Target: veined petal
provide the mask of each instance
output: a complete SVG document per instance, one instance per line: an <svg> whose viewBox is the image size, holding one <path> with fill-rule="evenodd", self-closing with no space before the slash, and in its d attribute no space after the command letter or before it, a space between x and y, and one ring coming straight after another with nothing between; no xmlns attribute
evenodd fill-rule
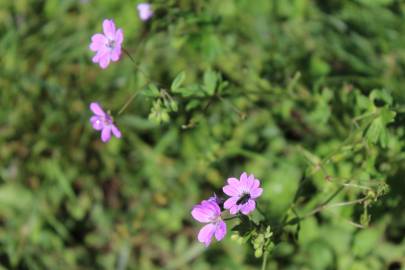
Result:
<svg viewBox="0 0 405 270"><path fill-rule="evenodd" d="M240 192L238 188L233 185L227 185L223 187L223 192L229 196L239 196L240 194Z"/></svg>
<svg viewBox="0 0 405 270"><path fill-rule="evenodd" d="M250 197L253 199L260 197L263 191L263 189L261 188L256 188L250 191Z"/></svg>
<svg viewBox="0 0 405 270"><path fill-rule="evenodd" d="M248 202L247 202L240 207L240 212L241 210L242 214L246 215L253 211L255 209L256 205L256 204L254 200L249 199Z"/></svg>
<svg viewBox="0 0 405 270"><path fill-rule="evenodd" d="M227 181L229 185L238 186L239 186L240 183L238 179L233 177L229 178L228 177Z"/></svg>
<svg viewBox="0 0 405 270"><path fill-rule="evenodd" d="M215 238L219 241L223 239L227 232L227 230L226 223L224 221L220 220L217 225L215 233Z"/></svg>
<svg viewBox="0 0 405 270"><path fill-rule="evenodd" d="M253 174L250 174L247 179L247 184L248 190L250 190L254 184L254 182L255 178Z"/></svg>
<svg viewBox="0 0 405 270"><path fill-rule="evenodd" d="M252 186L252 189L255 189L259 187L260 185L260 181L257 179L255 179Z"/></svg>
<svg viewBox="0 0 405 270"><path fill-rule="evenodd" d="M244 191L248 191L250 187L248 184L249 184L248 176L246 172L245 172L241 174L240 179L240 188Z"/></svg>
<svg viewBox="0 0 405 270"><path fill-rule="evenodd" d="M209 209L213 216L219 216L221 212L220 208L217 202L215 201L209 200L205 200L201 202L201 206L206 208Z"/></svg>
<svg viewBox="0 0 405 270"><path fill-rule="evenodd" d="M207 248L211 242L211 241L216 229L216 227L215 225L210 223L201 228L201 229L198 235L198 241L204 244Z"/></svg>
<svg viewBox="0 0 405 270"><path fill-rule="evenodd" d="M224 207L225 209L229 209L236 205L236 204L239 199L239 197L232 197L228 199L224 202Z"/></svg>
<svg viewBox="0 0 405 270"><path fill-rule="evenodd" d="M196 220L202 223L206 223L210 222L212 217L212 213L205 208L199 205L196 205L192 210L191 214L195 220Z"/></svg>

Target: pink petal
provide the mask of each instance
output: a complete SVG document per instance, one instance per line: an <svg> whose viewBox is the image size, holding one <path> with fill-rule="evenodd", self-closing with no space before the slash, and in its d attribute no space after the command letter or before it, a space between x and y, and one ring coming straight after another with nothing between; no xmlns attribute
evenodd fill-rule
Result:
<svg viewBox="0 0 405 270"><path fill-rule="evenodd" d="M93 113L99 116L105 116L105 113L99 104L100 103L94 102L93 102L90 104L90 108Z"/></svg>
<svg viewBox="0 0 405 270"><path fill-rule="evenodd" d="M115 25L113 20L111 20L105 19L103 22L103 29L104 33L107 37L108 39L113 40L114 40L115 36Z"/></svg>
<svg viewBox="0 0 405 270"><path fill-rule="evenodd" d="M239 206L235 204L235 205L230 208L229 210L230 214L234 215L238 213L239 209Z"/></svg>
<svg viewBox="0 0 405 270"><path fill-rule="evenodd" d="M229 196L239 196L241 193L238 188L233 185L227 185L223 187L223 192Z"/></svg>
<svg viewBox="0 0 405 270"><path fill-rule="evenodd" d="M198 241L205 244L206 247L208 247L211 242L211 241L216 229L216 226L213 224L207 224L201 229L198 235Z"/></svg>
<svg viewBox="0 0 405 270"><path fill-rule="evenodd" d="M238 186L239 186L240 183L238 179L236 178L230 177L232 178L228 178L227 181L229 185Z"/></svg>
<svg viewBox="0 0 405 270"><path fill-rule="evenodd" d="M101 57L99 62L99 66L103 69L107 68L110 62L110 56L107 52L107 54L103 55L103 57Z"/></svg>
<svg viewBox="0 0 405 270"><path fill-rule="evenodd" d="M92 116L90 119L90 121L92 125L95 130L101 130L103 128L103 124L102 121L101 121L99 116Z"/></svg>
<svg viewBox="0 0 405 270"><path fill-rule="evenodd" d="M247 186L249 191L252 187L254 183L255 179L254 175L252 173L247 179Z"/></svg>
<svg viewBox="0 0 405 270"><path fill-rule="evenodd" d="M251 189L250 196L253 199L260 197L263 191L263 189L261 188L257 188L252 190Z"/></svg>
<svg viewBox="0 0 405 270"><path fill-rule="evenodd" d="M218 241L222 240L226 234L227 230L226 225L227 224L223 221L221 219L217 225L215 233L215 237L217 240Z"/></svg>
<svg viewBox="0 0 405 270"><path fill-rule="evenodd" d="M123 41L123 31L120 27L115 34L115 44L117 45L121 45L121 44Z"/></svg>
<svg viewBox="0 0 405 270"><path fill-rule="evenodd" d="M212 215L217 216L219 216L221 212L220 208L217 202L215 201L205 200L200 204L204 207L205 207L211 211Z"/></svg>
<svg viewBox="0 0 405 270"><path fill-rule="evenodd" d="M107 41L104 35L100 34L96 34L92 36L92 41L89 47L92 51L97 51L104 47Z"/></svg>
<svg viewBox="0 0 405 270"><path fill-rule="evenodd" d="M236 204L239 199L239 197L232 197L228 199L224 202L224 207L225 209L229 209L236 205Z"/></svg>
<svg viewBox="0 0 405 270"><path fill-rule="evenodd" d="M246 215L253 211L255 209L256 205L255 201L253 200L248 200L248 202L241 206L240 211L241 209L242 214Z"/></svg>
<svg viewBox="0 0 405 270"><path fill-rule="evenodd" d="M203 223L207 223L210 222L212 215L206 208L199 206L195 206L197 207L194 207L191 213L194 219L198 221Z"/></svg>
<svg viewBox="0 0 405 270"><path fill-rule="evenodd" d="M111 53L111 60L114 61L114 62L119 60L121 53L121 48L119 47L115 47Z"/></svg>
<svg viewBox="0 0 405 270"><path fill-rule="evenodd" d="M110 140L111 136L111 128L110 126L106 126L102 129L101 136L101 140L104 142L108 142Z"/></svg>
<svg viewBox="0 0 405 270"><path fill-rule="evenodd" d="M245 172L241 174L240 179L240 188L244 191L248 191L250 187L248 184L249 184L248 176L247 176L246 172Z"/></svg>
<svg viewBox="0 0 405 270"><path fill-rule="evenodd" d="M257 179L255 179L251 188L251 189L255 189L259 187L260 185L260 181Z"/></svg>
<svg viewBox="0 0 405 270"><path fill-rule="evenodd" d="M117 138L121 138L121 133L119 129L114 125L112 125L112 131L113 135Z"/></svg>
<svg viewBox="0 0 405 270"><path fill-rule="evenodd" d="M106 48L101 48L101 49L97 51L96 55L92 58L92 61L95 63L99 63L101 59L105 57L109 53Z"/></svg>

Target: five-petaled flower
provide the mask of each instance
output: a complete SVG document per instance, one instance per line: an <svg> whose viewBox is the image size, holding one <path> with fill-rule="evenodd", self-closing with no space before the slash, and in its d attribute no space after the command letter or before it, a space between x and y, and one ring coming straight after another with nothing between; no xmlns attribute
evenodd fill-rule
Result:
<svg viewBox="0 0 405 270"><path fill-rule="evenodd" d="M213 235L219 241L223 239L226 234L226 224L221 218L221 210L219 206L216 201L210 200L204 200L199 204L193 207L191 214L192 214L193 218L202 223L209 223L203 227L202 227L198 235L198 241L205 244L205 246L209 246L211 242Z"/></svg>
<svg viewBox="0 0 405 270"><path fill-rule="evenodd" d="M236 214L240 211L242 214L246 215L253 211L256 207L255 199L262 195L263 190L260 186L260 181L254 177L252 173L249 177L246 172L241 174L239 181L237 178L227 178L228 185L224 186L223 189L224 193L231 197L224 202L224 208L229 210L232 215Z"/></svg>
<svg viewBox="0 0 405 270"><path fill-rule="evenodd" d="M94 114L90 119L90 121L92 125L95 130L101 130L101 139L103 142L107 142L110 140L111 136L111 131L115 137L119 138L121 137L121 133L120 131L113 122L112 118L109 114L105 113L99 104L95 102L94 102L90 104L90 108L91 110Z"/></svg>
<svg viewBox="0 0 405 270"><path fill-rule="evenodd" d="M97 53L92 59L93 63L98 63L101 68L104 69L109 65L110 61L118 61L120 57L121 53L121 45L123 41L123 32L121 28L116 30L115 24L113 20L105 19L103 22L103 33L97 33L93 35L91 39L91 43L89 49Z"/></svg>
<svg viewBox="0 0 405 270"><path fill-rule="evenodd" d="M139 16L142 21L146 21L150 19L153 15L153 12L150 4L146 3L141 3L137 5L138 12Z"/></svg>

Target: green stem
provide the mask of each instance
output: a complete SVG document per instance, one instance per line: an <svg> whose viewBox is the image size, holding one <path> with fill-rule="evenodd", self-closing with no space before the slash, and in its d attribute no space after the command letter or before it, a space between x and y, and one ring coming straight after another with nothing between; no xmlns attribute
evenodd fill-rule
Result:
<svg viewBox="0 0 405 270"><path fill-rule="evenodd" d="M221 220L226 221L234 219L239 218L239 216L231 216L233 217L224 218Z"/></svg>
<svg viewBox="0 0 405 270"><path fill-rule="evenodd" d="M257 203L256 208L261 215L265 218L266 218L266 215L264 211L260 208L258 204Z"/></svg>
<svg viewBox="0 0 405 270"><path fill-rule="evenodd" d="M263 258L261 270L266 270L268 257L269 252L267 251L265 251Z"/></svg>
<svg viewBox="0 0 405 270"><path fill-rule="evenodd" d="M132 102L139 93L139 91L138 91L133 94L131 96L128 100L123 106L117 114L117 115L121 115L121 112L122 114L125 110Z"/></svg>
<svg viewBox="0 0 405 270"><path fill-rule="evenodd" d="M131 55L126 49L122 47L122 49L127 56L129 57L132 62L136 65L136 62Z"/></svg>
<svg viewBox="0 0 405 270"><path fill-rule="evenodd" d="M364 202L367 198L368 197L364 197L356 200L343 202L335 203L327 205L321 205L317 207L313 210L301 218L301 220L320 212L325 209L339 207L350 205L357 204Z"/></svg>

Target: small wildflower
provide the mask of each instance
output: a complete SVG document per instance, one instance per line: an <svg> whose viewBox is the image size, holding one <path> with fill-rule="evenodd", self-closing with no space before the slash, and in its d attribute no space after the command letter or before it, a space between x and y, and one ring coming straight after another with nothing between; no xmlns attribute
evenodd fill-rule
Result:
<svg viewBox="0 0 405 270"><path fill-rule="evenodd" d="M107 142L110 140L111 136L111 131L115 137L120 138L121 138L121 133L118 128L114 125L112 117L109 114L105 113L99 104L95 102L94 102L90 104L90 108L91 110L94 114L90 119L90 121L94 129L98 131L101 130L101 139L103 142Z"/></svg>
<svg viewBox="0 0 405 270"><path fill-rule="evenodd" d="M142 21L146 21L150 19L153 15L153 12L150 4L146 3L141 3L137 5L138 12L139 16Z"/></svg>
<svg viewBox="0 0 405 270"><path fill-rule="evenodd" d="M203 227L202 227L198 235L198 241L204 244L206 247L210 245L213 235L219 241L223 239L226 234L226 224L221 218L221 211L219 206L216 201L208 200L204 200L199 204L194 207L191 213L194 219L202 223L209 223Z"/></svg>
<svg viewBox="0 0 405 270"><path fill-rule="evenodd" d="M117 29L113 20L105 19L103 22L103 33L97 33L93 35L91 39L91 44L89 45L89 49L97 53L92 59L93 63L98 63L101 68L104 69L109 65L110 61L114 62L119 60L121 53L121 45L123 41L123 32L121 28Z"/></svg>
<svg viewBox="0 0 405 270"><path fill-rule="evenodd" d="M224 202L224 208L229 209L230 213L234 215L240 211L242 214L246 215L253 211L256 207L255 199L261 196L263 190L260 186L260 181L254 177L252 173L249 177L246 172L241 174L239 181L237 178L229 178L227 181L229 185L223 186L223 192L231 197Z"/></svg>

